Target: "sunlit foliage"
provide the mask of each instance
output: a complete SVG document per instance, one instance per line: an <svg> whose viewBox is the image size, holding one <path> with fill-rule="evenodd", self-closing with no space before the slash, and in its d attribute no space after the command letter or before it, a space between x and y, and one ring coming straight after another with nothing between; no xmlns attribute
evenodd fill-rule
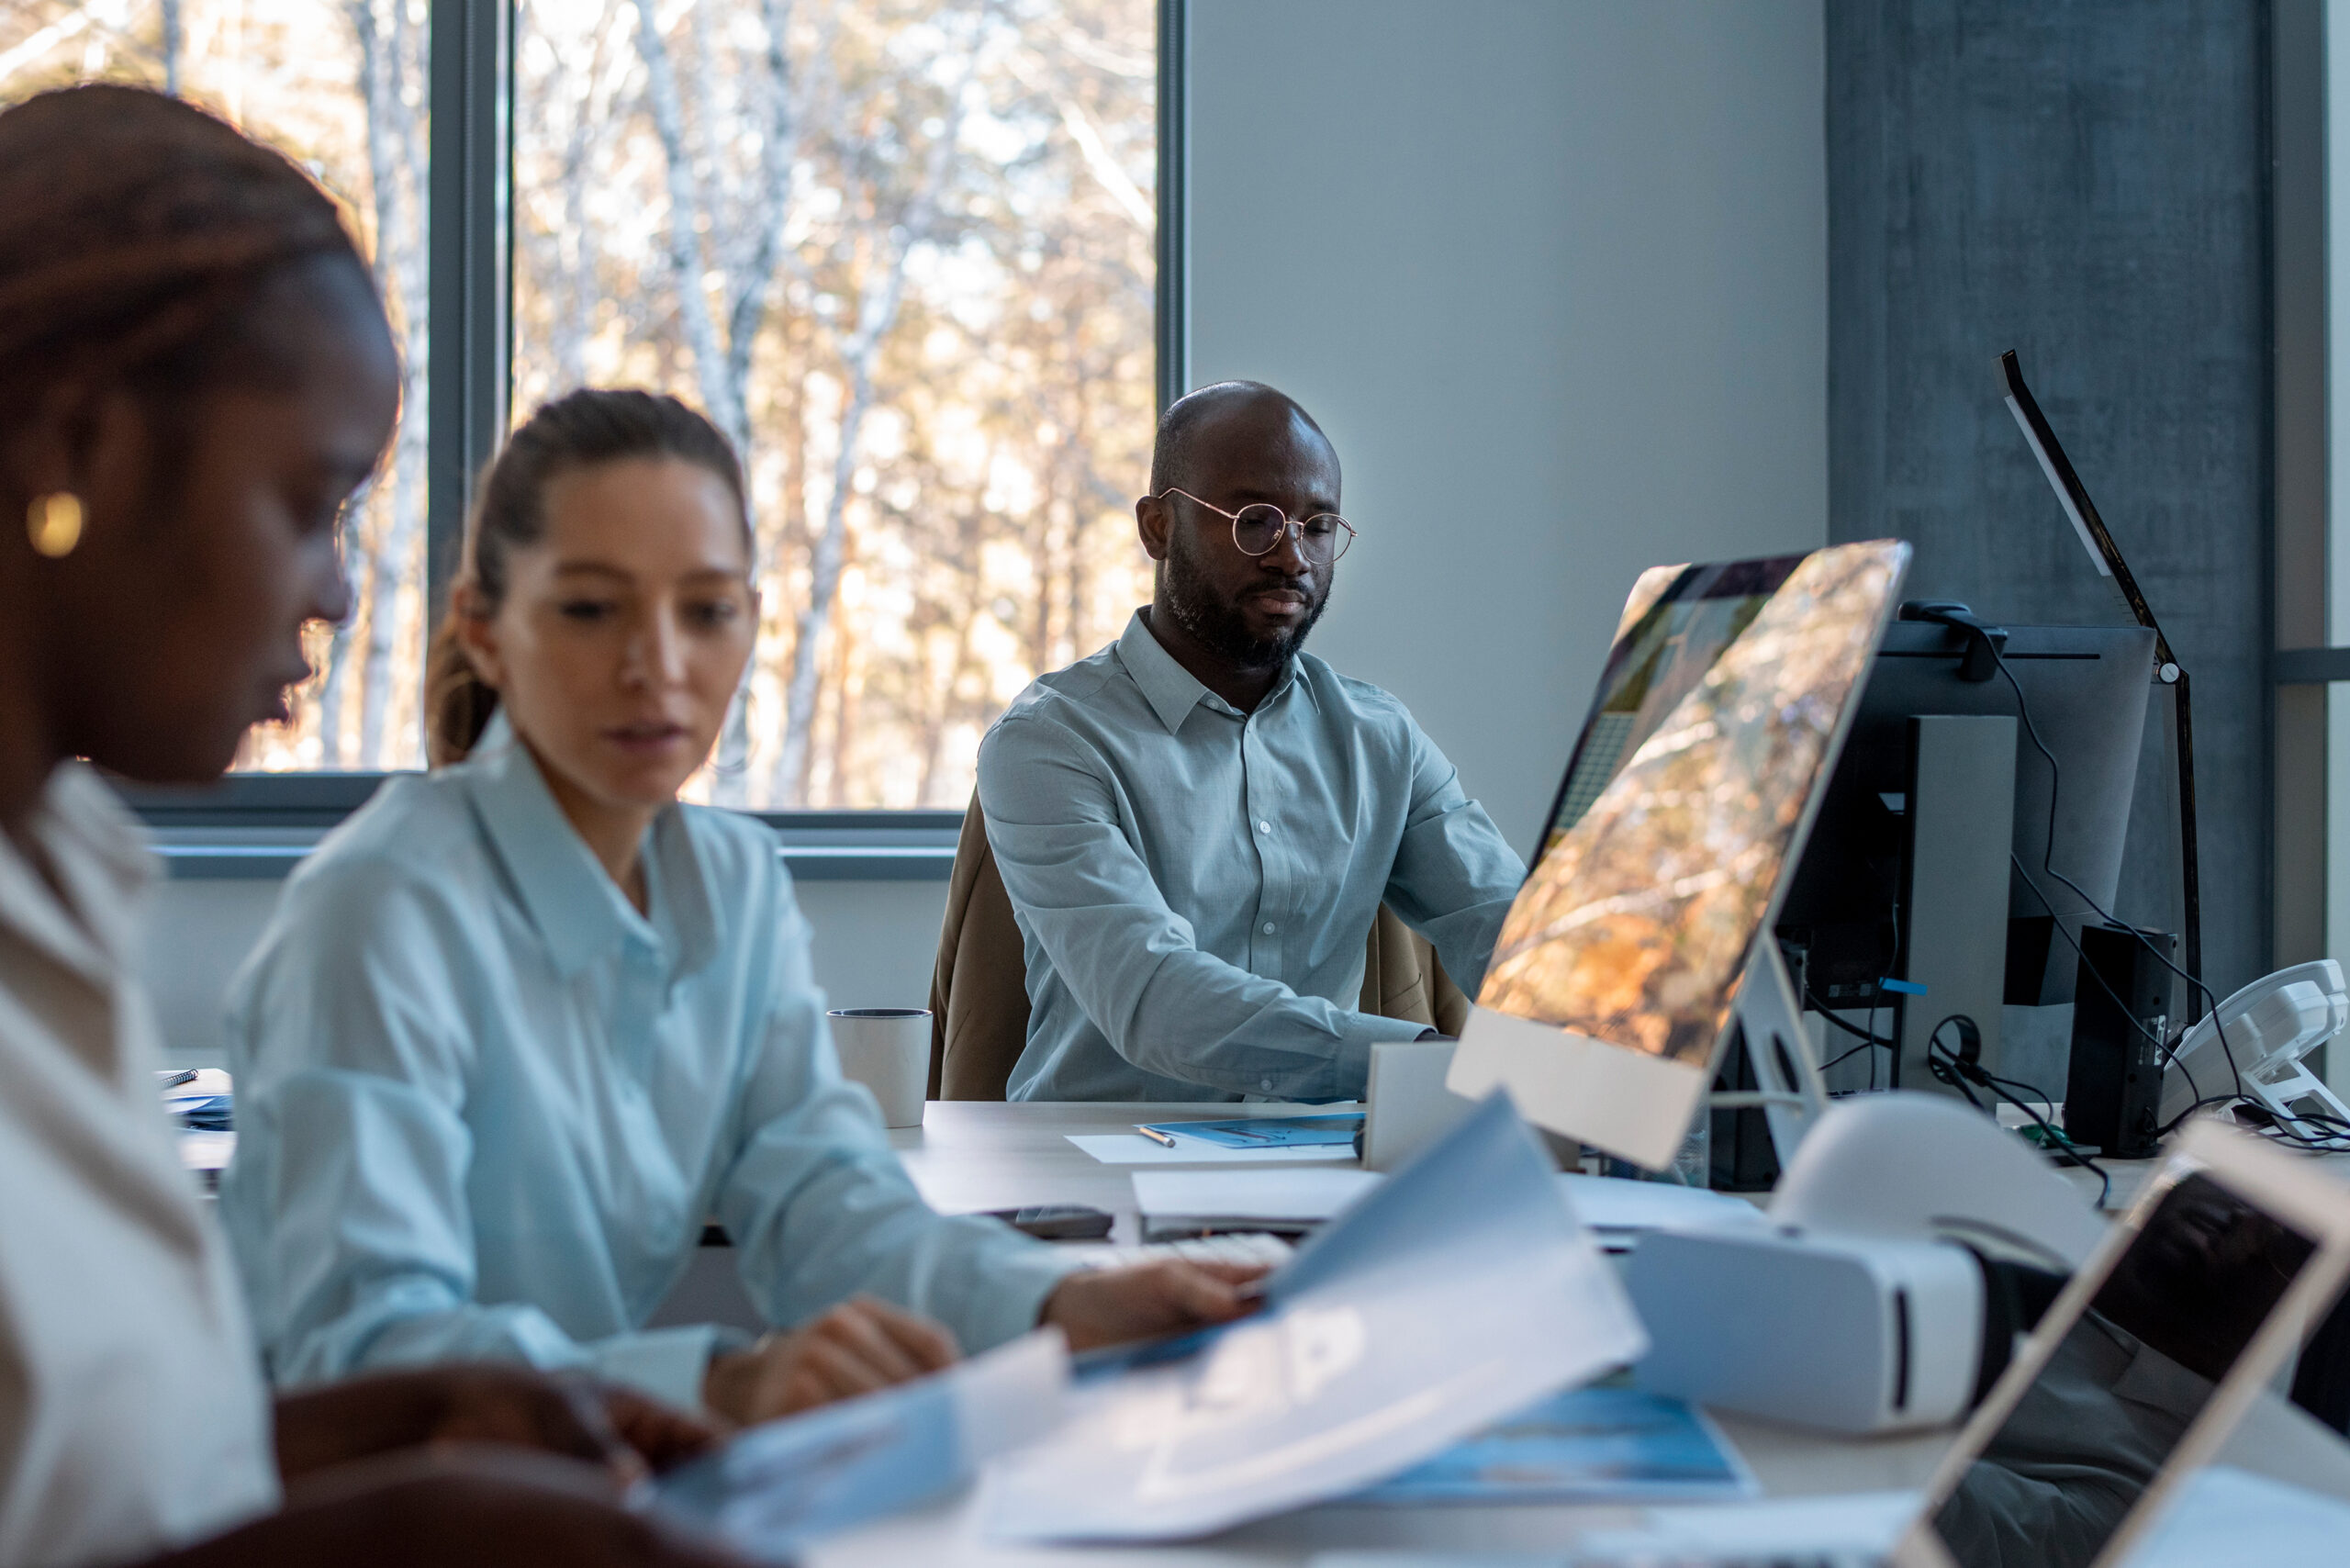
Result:
<svg viewBox="0 0 2350 1568"><path fill-rule="evenodd" d="M1148 589L1128 510L1147 466L1151 413L1156 60L1147 0L520 0L516 33L514 417L576 385L654 385L694 400L739 442L752 475L764 614L755 669L698 796L748 806L957 806L968 797L979 733L1028 678L1105 643ZM319 668L289 727L256 734L244 762L262 768L417 767L424 599L428 6L415 0L0 0L0 99L81 78L139 81L181 92L288 151L344 200L375 263L408 362L406 412L394 454L350 515L345 545L359 607L350 622L318 639Z"/></svg>

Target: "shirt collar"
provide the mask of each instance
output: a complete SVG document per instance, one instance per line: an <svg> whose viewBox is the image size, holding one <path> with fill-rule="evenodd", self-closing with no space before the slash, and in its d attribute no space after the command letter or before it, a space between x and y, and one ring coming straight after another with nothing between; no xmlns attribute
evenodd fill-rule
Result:
<svg viewBox="0 0 2350 1568"><path fill-rule="evenodd" d="M2111 1386L2114 1396L2168 1413L2185 1421L2192 1421L2214 1392L2212 1383L2133 1337L2134 1352L2130 1362Z"/></svg>
<svg viewBox="0 0 2350 1568"><path fill-rule="evenodd" d="M665 946L655 924L639 915L562 812L528 748L519 743L503 713L496 713L463 768L476 813L559 973L567 980L593 961L636 940L658 950ZM673 805L656 817L646 840L648 902L657 905L677 935L674 974L692 973L710 959L717 946L717 923L701 862L682 812Z"/></svg>
<svg viewBox="0 0 2350 1568"><path fill-rule="evenodd" d="M1152 709L1170 734L1178 732L1192 710L1204 700L1222 712L1247 718L1192 676L1157 639L1138 608L1117 644L1120 659ZM1298 668L1294 657L1256 711L1262 712L1294 683Z"/></svg>
<svg viewBox="0 0 2350 1568"><path fill-rule="evenodd" d="M52 771L30 823L31 834L66 895L62 903L40 870L0 836L0 925L10 926L93 982L106 987L130 950L144 893L156 878L156 864L140 828L96 774L84 763L66 762Z"/></svg>

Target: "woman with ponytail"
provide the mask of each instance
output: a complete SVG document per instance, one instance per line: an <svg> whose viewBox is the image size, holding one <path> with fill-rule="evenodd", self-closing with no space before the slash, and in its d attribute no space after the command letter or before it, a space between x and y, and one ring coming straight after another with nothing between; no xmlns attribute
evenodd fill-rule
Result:
<svg viewBox="0 0 2350 1568"><path fill-rule="evenodd" d="M745 1423L911 1378L1047 1323L1080 1348L1235 1316L1246 1271L1176 1263L1072 1274L1066 1255L983 1216L943 1217L924 1205L890 1148L870 1095L842 1079L810 966L809 935L771 831L750 815L678 804L677 791L708 757L750 658L758 614L741 472L728 442L673 398L595 389L560 398L522 424L484 479L451 610L429 662L431 774L391 780L297 871L231 997L229 1036L241 1138L221 1200L274 1376L302 1385L374 1369L490 1358L588 1371ZM760 1341L710 1324L648 1328L715 1215L730 1234L745 1291L773 1331Z"/></svg>
<svg viewBox="0 0 2350 1568"><path fill-rule="evenodd" d="M226 1251L180 1167L156 1091L157 1041L130 960L140 891L153 874L137 832L89 764L142 781L188 783L217 778L252 722L285 715L285 689L305 678L303 627L348 612L336 547L341 507L377 464L397 412L395 351L367 272L329 197L289 162L195 108L135 89L84 86L0 111L0 1562L28 1568L84 1564L719 1564L720 1555L676 1540L617 1503L646 1463L707 1441L708 1428L634 1395L494 1366L406 1373L270 1401Z"/></svg>

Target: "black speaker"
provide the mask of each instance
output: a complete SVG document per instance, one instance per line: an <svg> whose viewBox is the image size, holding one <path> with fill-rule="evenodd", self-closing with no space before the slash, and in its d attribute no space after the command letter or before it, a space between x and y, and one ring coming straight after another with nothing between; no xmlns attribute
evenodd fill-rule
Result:
<svg viewBox="0 0 2350 1568"><path fill-rule="evenodd" d="M2162 1088L2163 1054L2156 1042L2167 1030L2173 975L2155 955L2169 956L2176 945L2174 935L2102 924L2085 927L2080 934L2081 958L2075 996L2075 1015L2065 1106L2065 1131L2075 1142L2097 1146L2108 1156L2125 1159L2149 1158L2156 1153L2158 1109Z"/></svg>

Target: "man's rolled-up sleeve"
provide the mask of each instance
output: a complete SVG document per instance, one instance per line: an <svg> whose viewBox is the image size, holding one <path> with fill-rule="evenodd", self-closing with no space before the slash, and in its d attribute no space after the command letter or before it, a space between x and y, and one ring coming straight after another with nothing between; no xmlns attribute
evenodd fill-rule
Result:
<svg viewBox="0 0 2350 1568"><path fill-rule="evenodd" d="M995 858L1019 919L1118 1056L1143 1070L1226 1092L1306 1100L1356 1097L1363 1091L1371 1043L1416 1037L1413 1024L1347 1010L1321 998L1307 996L1198 949L1192 926L1167 904L1127 828L1134 815L1109 767L1077 736L1046 718L1024 714L998 722L980 747L979 791Z"/></svg>

